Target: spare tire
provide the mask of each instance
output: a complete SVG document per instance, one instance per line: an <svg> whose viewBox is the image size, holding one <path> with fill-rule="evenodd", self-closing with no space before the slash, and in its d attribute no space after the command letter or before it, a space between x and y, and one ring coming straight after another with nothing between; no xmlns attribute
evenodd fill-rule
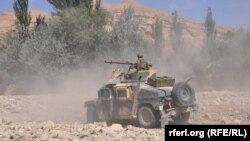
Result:
<svg viewBox="0 0 250 141"><path fill-rule="evenodd" d="M193 105L195 101L195 94L193 88L191 88L189 84L186 82L180 82L175 85L174 86L172 91L172 95L173 99L175 105L181 107L187 107Z"/></svg>

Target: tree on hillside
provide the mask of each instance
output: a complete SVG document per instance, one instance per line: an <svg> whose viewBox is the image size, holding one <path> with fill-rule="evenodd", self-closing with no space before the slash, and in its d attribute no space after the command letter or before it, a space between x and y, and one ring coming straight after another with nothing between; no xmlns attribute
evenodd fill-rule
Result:
<svg viewBox="0 0 250 141"><path fill-rule="evenodd" d="M59 40L66 45L64 49L72 55L72 64L77 64L81 61L78 62L77 59L81 60L82 62L87 61L91 62L95 58L97 54L103 51L104 47L104 43L108 34L106 33L105 28L106 24L107 14L104 10L100 9L92 12L91 15L88 13L88 9L85 7L79 6L81 7L65 9L60 15L57 22L53 25L54 27L53 31L56 37L59 37Z"/></svg>
<svg viewBox="0 0 250 141"><path fill-rule="evenodd" d="M170 41L172 47L175 52L180 52L180 51L182 47L182 28L181 24L179 20L179 16L177 12L178 11L174 11L172 14L172 21L170 27L170 31L169 35Z"/></svg>
<svg viewBox="0 0 250 141"><path fill-rule="evenodd" d="M221 57L220 50L218 49L221 49L217 47L216 40L215 21L213 18L212 9L209 7L208 6L205 19L204 28L205 31L202 51L202 56L201 56L203 61L201 66L203 71L206 75L207 76L203 79L206 79L207 85L206 87L210 89L212 89L216 83L214 83L214 79L215 81L217 77L216 74L216 72L219 67L219 57Z"/></svg>
<svg viewBox="0 0 250 141"><path fill-rule="evenodd" d="M212 11L213 10L209 7L207 10L207 14L205 20L205 28L206 40L207 44L208 44L215 41L215 22L213 18Z"/></svg>
<svg viewBox="0 0 250 141"><path fill-rule="evenodd" d="M40 16L36 17L35 28L36 30L41 28L42 27L46 27L47 25L46 21L45 20L45 16L38 15Z"/></svg>
<svg viewBox="0 0 250 141"><path fill-rule="evenodd" d="M145 47L144 43L145 43L144 39L142 35L139 27L140 23L138 19L134 18L134 9L131 7L129 7L124 9L117 22L114 24L113 29L111 33L111 41L114 48L113 49L114 51L119 52L125 52L129 53L133 52L136 53L143 48L145 49ZM133 56L131 53L131 57Z"/></svg>
<svg viewBox="0 0 250 141"><path fill-rule="evenodd" d="M47 0L49 3L53 5L55 9L60 10L62 10L66 8L76 7L80 5L81 1L82 0Z"/></svg>
<svg viewBox="0 0 250 141"><path fill-rule="evenodd" d="M14 0L13 7L15 14L15 15L17 19L17 24L18 28L21 28L21 30L26 32L27 31L29 26L31 22L31 16L29 11L28 10L28 0Z"/></svg>
<svg viewBox="0 0 250 141"><path fill-rule="evenodd" d="M99 9L101 5L101 0L95 0L95 4L93 5L96 5L92 8Z"/></svg>
<svg viewBox="0 0 250 141"><path fill-rule="evenodd" d="M62 10L66 8L77 7L82 4L83 5L90 10L97 9L99 9L100 8L101 0L47 0L49 3L53 5L55 9L60 10Z"/></svg>
<svg viewBox="0 0 250 141"><path fill-rule="evenodd" d="M109 39L109 34L105 30L107 12L101 9L95 11L90 15L85 7L75 8L66 9L58 17L50 19L50 21L44 27L44 19L42 16L38 17L37 23L38 27L34 29L30 29L27 35L29 37L24 40L18 35L10 33L11 34L6 34L6 36L0 44L0 49L3 49L0 53L0 72L5 71L12 78L10 78L13 83L23 82L28 75L29 79L33 74L43 73L50 78L52 78L61 73L63 73L72 68L83 66L86 67L88 63L92 63L94 59L96 59L98 55L102 55L106 48L105 42Z"/></svg>
<svg viewBox="0 0 250 141"><path fill-rule="evenodd" d="M155 23L153 25L153 32L154 44L156 48L156 51L157 55L161 55L162 49L163 51L164 44L163 29L163 24L161 20L157 17Z"/></svg>
<svg viewBox="0 0 250 141"><path fill-rule="evenodd" d="M217 50L218 52L216 45L216 35L215 24L215 20L213 19L212 10L210 7L207 10L207 14L206 14L204 26L205 30L204 45L204 49L202 49L206 52L203 52L207 54L205 55L209 57L208 58L211 64L213 62L217 59L218 56L217 55Z"/></svg>

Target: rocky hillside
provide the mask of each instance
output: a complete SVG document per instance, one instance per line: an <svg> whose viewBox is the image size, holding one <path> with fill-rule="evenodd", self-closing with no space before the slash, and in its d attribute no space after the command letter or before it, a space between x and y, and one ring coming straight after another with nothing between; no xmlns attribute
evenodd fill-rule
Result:
<svg viewBox="0 0 250 141"><path fill-rule="evenodd" d="M171 21L172 18L170 13L162 12L158 11L158 10L147 7L138 3L133 0L124 0L123 2L119 4L115 4L103 3L102 6L103 8L108 10L111 14L108 25L107 25L109 30L112 30L111 27L118 19L119 16L124 8L127 7L132 6L135 10L135 17L141 20L141 28L144 34L148 39L149 41L153 42L152 33L152 29L153 25L155 22L157 17L163 21L163 30L166 46L166 48L170 49L169 46L169 33ZM192 48L198 48L202 45L204 34L204 27L202 23L200 23L181 17L180 22L182 23L183 29L183 42ZM7 32L9 30L14 30L15 16L12 12L5 12L0 14L0 35ZM42 11L36 10L32 10L31 13L33 22L38 15L42 15L47 17L48 18L52 15L50 14ZM231 29L220 26L216 26L216 32L219 40L221 38L222 34L226 32Z"/></svg>
<svg viewBox="0 0 250 141"><path fill-rule="evenodd" d="M112 13L110 23L111 25L115 23L119 17L119 16L124 8L127 7L132 6L135 10L135 16L141 20L141 28L142 30L150 41L153 42L152 33L153 25L155 22L157 17L161 20L163 21L163 30L164 36L166 43L166 48L169 48L169 34L171 21L172 17L171 13L162 12L140 4L134 0L125 0L120 4L112 4L104 3L103 6L106 9L111 13ZM192 48L198 48L202 45L204 34L204 27L203 23L199 23L182 17L181 16L180 21L183 27L183 42ZM216 32L219 40L221 38L222 34L226 32L231 29L224 27L220 26L216 26Z"/></svg>

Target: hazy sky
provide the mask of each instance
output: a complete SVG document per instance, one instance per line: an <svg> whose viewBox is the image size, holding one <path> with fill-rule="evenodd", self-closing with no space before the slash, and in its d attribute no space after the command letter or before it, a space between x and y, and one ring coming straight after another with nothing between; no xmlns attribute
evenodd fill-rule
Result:
<svg viewBox="0 0 250 141"><path fill-rule="evenodd" d="M228 26L241 27L250 27L250 0L136 0L143 4L166 12L171 12L175 10L179 13L179 15L199 22L203 22L206 14L206 10L209 6L212 8L213 14L216 24ZM29 0L31 4L29 4L31 9L39 9L50 12L53 11L52 6L45 0ZM8 11L12 10L12 6L13 0L0 0L0 12L4 11ZM121 0L103 0L104 2L117 3L123 2Z"/></svg>

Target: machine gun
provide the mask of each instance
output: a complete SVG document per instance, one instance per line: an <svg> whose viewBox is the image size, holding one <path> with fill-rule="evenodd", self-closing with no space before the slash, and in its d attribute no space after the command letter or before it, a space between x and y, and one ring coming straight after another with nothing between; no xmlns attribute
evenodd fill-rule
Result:
<svg viewBox="0 0 250 141"><path fill-rule="evenodd" d="M129 66L129 68L127 72L125 74L124 72L124 77L126 80L130 80L138 77L136 76L140 74L137 73L142 71L140 70L145 70L147 71L153 66L142 59L139 60L138 58L138 61L136 63L126 62L121 62L109 61L105 61L105 63L114 64L130 65ZM132 69L134 69L137 71L133 71L131 72Z"/></svg>
<svg viewBox="0 0 250 141"><path fill-rule="evenodd" d="M142 69L147 69L148 71L149 67L153 67L151 66L153 65L146 62L142 62L144 63L143 65L141 61L138 65L138 62L134 63L128 62L122 62L110 61L106 61L103 63L114 64L119 64L126 65L130 65L130 69L134 68L138 70L138 71Z"/></svg>
<svg viewBox="0 0 250 141"><path fill-rule="evenodd" d="M137 64L129 62L123 62L109 61L105 61L105 63L112 64L116 64L129 65L133 66Z"/></svg>

